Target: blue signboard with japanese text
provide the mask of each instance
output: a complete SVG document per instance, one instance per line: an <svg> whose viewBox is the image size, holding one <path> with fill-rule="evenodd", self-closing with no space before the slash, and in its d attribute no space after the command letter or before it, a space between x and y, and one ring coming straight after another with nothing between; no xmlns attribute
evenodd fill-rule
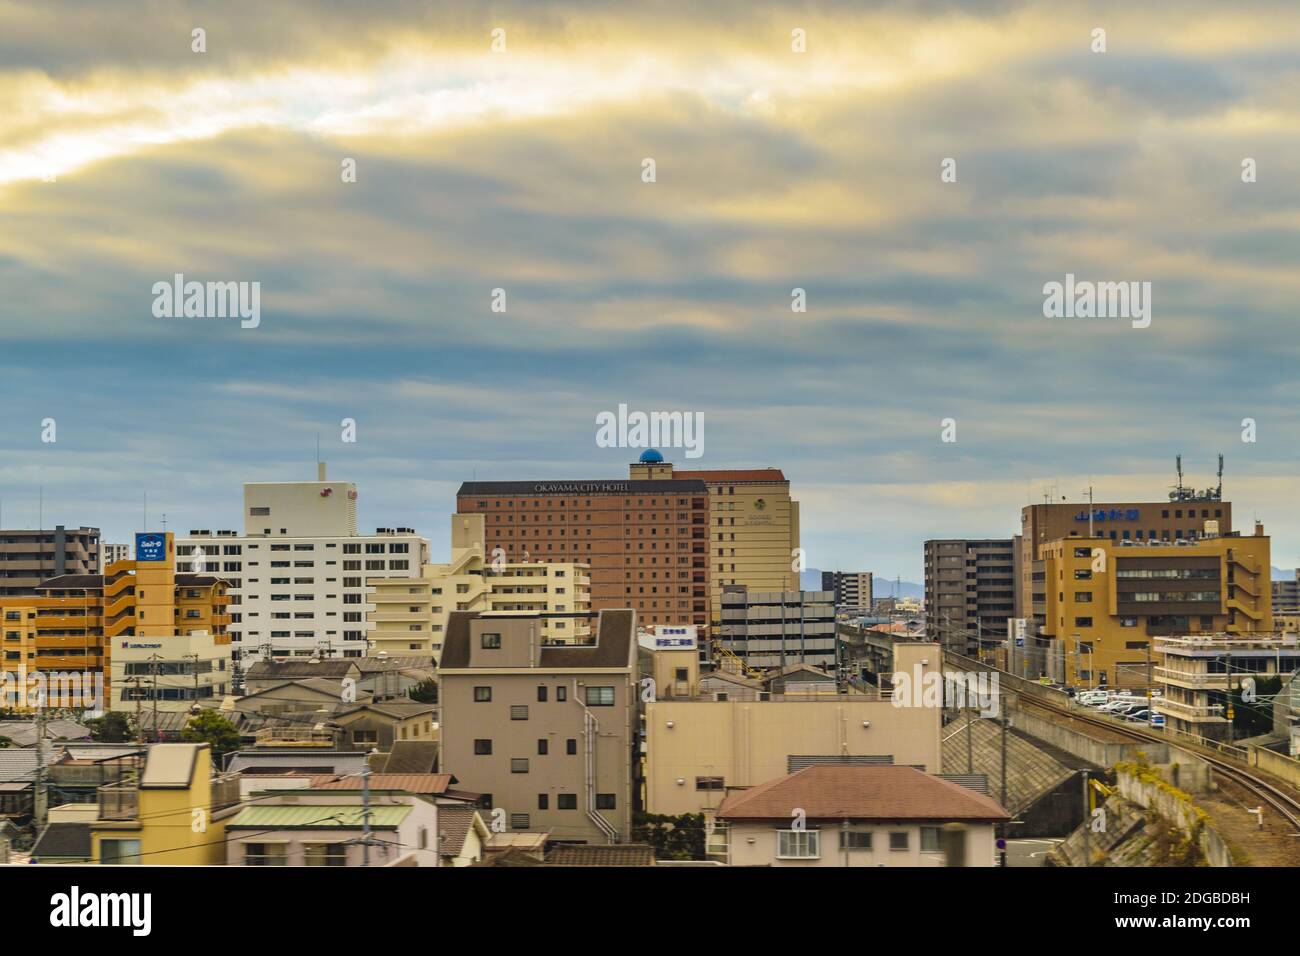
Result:
<svg viewBox="0 0 1300 956"><path fill-rule="evenodd" d="M137 562L163 562L167 560L166 547L166 539L163 534L155 533L138 533L135 537L135 558Z"/></svg>

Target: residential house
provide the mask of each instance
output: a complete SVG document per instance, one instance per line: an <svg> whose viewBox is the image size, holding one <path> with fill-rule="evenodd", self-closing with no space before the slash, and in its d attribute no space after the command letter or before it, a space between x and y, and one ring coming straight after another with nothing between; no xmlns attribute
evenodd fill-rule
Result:
<svg viewBox="0 0 1300 956"><path fill-rule="evenodd" d="M876 867L883 866L996 866L995 827L1011 819L1009 814L990 797L911 766L815 765L728 796L717 809L717 819L726 825L728 863L740 866Z"/></svg>

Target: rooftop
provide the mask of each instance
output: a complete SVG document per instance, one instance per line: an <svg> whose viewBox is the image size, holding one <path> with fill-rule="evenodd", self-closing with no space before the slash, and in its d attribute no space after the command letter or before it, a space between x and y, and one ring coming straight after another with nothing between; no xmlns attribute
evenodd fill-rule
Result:
<svg viewBox="0 0 1300 956"><path fill-rule="evenodd" d="M716 812L719 819L789 821L795 807L803 810L808 820L953 821L998 821L1011 818L995 800L951 782L907 766L816 765L726 797Z"/></svg>

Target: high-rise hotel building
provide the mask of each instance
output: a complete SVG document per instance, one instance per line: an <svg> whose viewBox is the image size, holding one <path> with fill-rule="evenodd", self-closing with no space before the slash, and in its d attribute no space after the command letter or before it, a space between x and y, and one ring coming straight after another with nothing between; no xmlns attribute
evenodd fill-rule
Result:
<svg viewBox="0 0 1300 956"><path fill-rule="evenodd" d="M799 545L799 504L790 497L789 482L778 469L678 471L652 448L631 465L628 481L579 480L569 481L465 482L458 491L457 511L485 514L488 560L499 547L508 562L546 561L586 563L591 567L591 609L634 608L643 626L686 624L707 627L722 620L722 587L736 583L762 593L799 590L796 549Z"/></svg>
<svg viewBox="0 0 1300 956"><path fill-rule="evenodd" d="M658 479L653 480L495 481L466 481L457 492L457 509L460 514L481 513L485 518L486 558L519 565L537 561L587 564L590 568L590 610L632 608L643 625L692 624L702 627L709 625L709 490L702 480Z"/></svg>
<svg viewBox="0 0 1300 956"><path fill-rule="evenodd" d="M244 532L195 530L176 544L177 569L204 570L228 581L231 600L230 635L237 674L267 657L365 657L368 633L374 626L366 616L375 609L368 596L367 579L385 577L411 578L428 562L428 541L409 528L380 528L371 536L357 533L357 489L354 483L327 480L323 462L315 482L245 483L243 490Z"/></svg>

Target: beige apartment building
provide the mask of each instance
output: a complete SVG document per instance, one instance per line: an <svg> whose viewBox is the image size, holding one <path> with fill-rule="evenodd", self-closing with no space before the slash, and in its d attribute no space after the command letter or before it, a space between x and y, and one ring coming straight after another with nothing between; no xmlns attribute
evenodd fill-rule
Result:
<svg viewBox="0 0 1300 956"><path fill-rule="evenodd" d="M643 461L630 465L630 480L701 480L708 490L710 512L708 542L711 622L716 625L722 621L722 593L725 585L744 585L754 592L798 591L801 585L796 552L800 545L799 503L790 496L790 483L780 469L678 470L668 461Z"/></svg>
<svg viewBox="0 0 1300 956"><path fill-rule="evenodd" d="M592 642L582 645L549 643L543 638L541 618L458 611L450 615L439 674L442 715L442 771L454 773L464 789L484 793L493 817L511 831L546 831L551 841L602 844L628 842L632 819L634 753L639 731L636 614L633 610L600 610Z"/></svg>
<svg viewBox="0 0 1300 956"><path fill-rule="evenodd" d="M424 654L440 657L452 611L478 611L540 618L544 641L558 643L583 642L590 637L590 625L586 617L573 617L590 611L590 568L584 563L531 561L506 563L502 555L485 555L485 517L481 514L452 514L450 562L421 566L418 577L367 579L374 608L367 616L372 626L368 656Z"/></svg>
<svg viewBox="0 0 1300 956"><path fill-rule="evenodd" d="M728 793L759 785L790 773L793 766L812 758L852 758L919 767L933 774L940 771L941 713L937 706L901 706L876 694L817 695L761 693L748 700L722 699L700 693L698 663L690 654L677 650L654 653L655 700L645 705L645 801L647 812L665 814L700 813L711 816ZM938 644L895 644L895 670L911 674L941 670L942 654Z"/></svg>

